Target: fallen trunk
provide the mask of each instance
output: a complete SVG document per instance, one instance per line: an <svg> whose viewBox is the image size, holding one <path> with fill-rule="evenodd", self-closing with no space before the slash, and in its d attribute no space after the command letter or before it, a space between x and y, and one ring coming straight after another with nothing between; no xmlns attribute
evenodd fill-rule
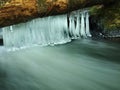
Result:
<svg viewBox="0 0 120 90"><path fill-rule="evenodd" d="M108 1L102 0L12 0L10 1L5 3L3 7L1 8L0 9L0 27L8 26L9 25L16 24L21 22L25 22L29 20L34 18L47 16L50 15L60 14L70 12L70 11L78 9L83 8L89 7L97 4L107 4L112 2L115 0L106 0Z"/></svg>

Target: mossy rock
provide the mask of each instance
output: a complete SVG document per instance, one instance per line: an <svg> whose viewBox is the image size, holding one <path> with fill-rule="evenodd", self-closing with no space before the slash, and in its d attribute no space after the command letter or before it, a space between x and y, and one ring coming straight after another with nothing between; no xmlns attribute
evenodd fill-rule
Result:
<svg viewBox="0 0 120 90"><path fill-rule="evenodd" d="M109 30L120 29L120 2L119 1L115 1L117 2L107 5L98 5L90 8L90 14L94 16L94 20L95 19L99 21L102 22L102 23L104 27L104 29Z"/></svg>

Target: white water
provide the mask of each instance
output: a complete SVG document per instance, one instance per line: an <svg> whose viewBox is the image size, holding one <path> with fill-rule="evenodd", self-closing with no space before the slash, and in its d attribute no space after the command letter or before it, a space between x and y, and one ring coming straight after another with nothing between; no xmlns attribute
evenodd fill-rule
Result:
<svg viewBox="0 0 120 90"><path fill-rule="evenodd" d="M4 44L8 49L12 49L14 50L22 48L30 47L36 45L44 46L49 45L61 44L66 43L71 41L71 39L75 39L83 37L83 38L87 38L87 36L91 36L90 32L89 31L89 18L88 11L82 11L78 10L78 11L71 12L69 17L69 21L68 23L67 16L67 15L50 16L48 17L35 19L26 23L22 23L17 25L10 26L3 28L3 34ZM68 25L69 22L69 27Z"/></svg>

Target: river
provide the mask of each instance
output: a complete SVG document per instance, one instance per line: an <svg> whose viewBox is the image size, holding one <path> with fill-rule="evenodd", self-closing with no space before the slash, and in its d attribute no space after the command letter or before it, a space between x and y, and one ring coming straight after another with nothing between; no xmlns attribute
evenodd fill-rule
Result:
<svg viewBox="0 0 120 90"><path fill-rule="evenodd" d="M25 49L16 51L11 51L7 52L5 48L2 45L0 48L0 90L120 90L120 43L105 41L98 41L87 39L82 39L80 40L75 40L69 43L61 45L52 46L48 46L44 47L38 46Z"/></svg>

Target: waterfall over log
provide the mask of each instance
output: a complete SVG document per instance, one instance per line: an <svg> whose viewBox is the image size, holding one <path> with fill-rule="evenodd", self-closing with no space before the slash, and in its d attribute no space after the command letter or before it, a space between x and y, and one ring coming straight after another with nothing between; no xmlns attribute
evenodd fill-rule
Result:
<svg viewBox="0 0 120 90"><path fill-rule="evenodd" d="M14 50L22 48L30 47L36 45L44 46L49 45L53 45L66 43L71 41L71 39L84 38L91 37L91 35L89 29L89 14L87 10L77 10L79 11L74 11L69 14L70 15L64 14L66 15L50 16L48 17L35 19L26 23L23 23L16 25L9 26L1 29L3 29L3 35L4 43L5 47L11 50Z"/></svg>

